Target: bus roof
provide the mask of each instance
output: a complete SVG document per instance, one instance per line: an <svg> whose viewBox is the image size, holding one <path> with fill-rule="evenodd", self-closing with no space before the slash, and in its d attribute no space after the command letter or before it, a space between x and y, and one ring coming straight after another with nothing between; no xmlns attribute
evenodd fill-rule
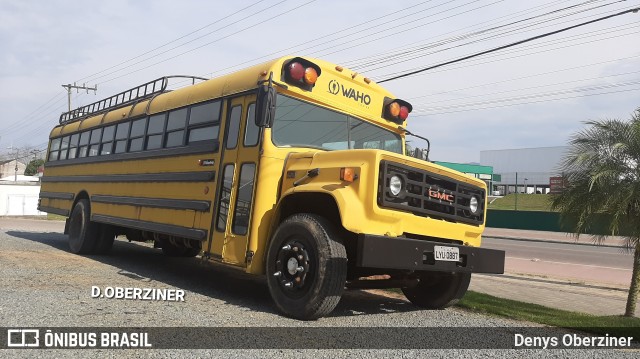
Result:
<svg viewBox="0 0 640 359"><path fill-rule="evenodd" d="M318 59L304 57L304 59L318 66L322 70L314 87L310 90L285 84L283 66L296 56L286 56L176 90L159 93L137 102L96 111L95 115L80 116L77 120L68 120L57 126L51 131L51 138L57 136L105 124L143 115L150 115L200 102L242 93L257 88L259 83L267 82L272 73L278 91L290 95L351 115L369 120L391 130L398 131L398 126L405 126L382 118L385 99L394 99L393 95L381 86L352 70Z"/></svg>

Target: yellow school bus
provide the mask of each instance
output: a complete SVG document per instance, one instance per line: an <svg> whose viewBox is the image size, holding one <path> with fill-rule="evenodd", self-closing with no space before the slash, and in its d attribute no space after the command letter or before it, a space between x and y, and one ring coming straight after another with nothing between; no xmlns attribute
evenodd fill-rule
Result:
<svg viewBox="0 0 640 359"><path fill-rule="evenodd" d="M119 234L133 241L152 241L168 256L195 256L243 269L248 273L265 276L277 309L289 317L308 320L331 313L346 288L401 288L411 302L420 307L438 309L452 305L466 293L472 273L503 273L505 252L479 248L486 215L486 183L430 162L420 149L412 156L405 155L406 122L413 107L370 80L351 70L318 59L288 56L217 78L169 91L167 77L152 81L97 102L62 114L59 123L51 132L38 209L68 217L65 229L72 253L97 254L107 253Z"/></svg>

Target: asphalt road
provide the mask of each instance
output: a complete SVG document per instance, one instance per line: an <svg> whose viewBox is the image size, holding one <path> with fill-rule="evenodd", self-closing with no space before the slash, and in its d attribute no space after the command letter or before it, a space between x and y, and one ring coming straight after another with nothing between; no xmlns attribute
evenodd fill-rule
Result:
<svg viewBox="0 0 640 359"><path fill-rule="evenodd" d="M620 248L598 246L592 245L581 245L533 241L523 241L485 237L483 241L483 247L504 250L506 254L505 272L539 275L557 278L564 278L593 283L608 284L619 286L628 286L631 277L633 260L633 254L625 252Z"/></svg>
<svg viewBox="0 0 640 359"><path fill-rule="evenodd" d="M248 276L236 270L194 259L169 258L147 245L117 241L110 256L80 256L69 253L66 236L54 230L61 225L42 221L13 221L1 220L0 226L0 321L3 327L158 327L225 327L246 328L244 336L235 340L255 345L255 340L265 340L252 337L251 328L290 328L356 328L353 333L367 334L373 328L420 328L483 327L464 334L469 343L484 338L490 333L511 333L532 324L501 319L468 312L456 308L440 311L419 310L399 296L392 296L379 292L347 291L331 316L312 322L303 322L282 317L274 310L264 278ZM210 356L299 358L306 357L426 357L475 357L479 354L494 357L522 356L526 352L487 349L480 352L454 349L425 352L420 350L318 350L301 348L292 350L195 350L165 351L160 350L96 351L102 357L206 357ZM91 297L91 286L105 288L109 286L185 290L185 302L122 300ZM553 351L530 351L526 356L583 358L610 355L634 357L634 353L580 350L557 350ZM70 357L87 356L87 351L65 350L2 350L0 357ZM384 333L390 341L406 342L408 332L391 329ZM429 340L416 331L415 341Z"/></svg>

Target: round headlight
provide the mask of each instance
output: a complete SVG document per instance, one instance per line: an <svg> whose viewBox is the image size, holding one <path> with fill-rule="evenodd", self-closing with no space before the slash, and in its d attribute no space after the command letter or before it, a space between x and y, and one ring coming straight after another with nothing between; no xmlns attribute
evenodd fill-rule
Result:
<svg viewBox="0 0 640 359"><path fill-rule="evenodd" d="M393 196L398 196L400 193L402 189L403 184L401 179L399 176L395 175L390 178L389 187L390 191Z"/></svg>
<svg viewBox="0 0 640 359"><path fill-rule="evenodd" d="M470 211L475 214L478 212L479 206L479 202L476 196L472 196L470 199L470 205L469 203Z"/></svg>

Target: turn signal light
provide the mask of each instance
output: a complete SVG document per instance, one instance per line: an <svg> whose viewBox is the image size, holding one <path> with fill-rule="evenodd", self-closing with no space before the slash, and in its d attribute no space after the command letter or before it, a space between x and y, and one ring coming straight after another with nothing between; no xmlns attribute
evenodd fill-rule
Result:
<svg viewBox="0 0 640 359"><path fill-rule="evenodd" d="M321 70L319 66L309 61L299 57L287 61L283 67L283 74L284 80L288 83L307 90L311 91L316 83L318 78L321 74Z"/></svg>
<svg viewBox="0 0 640 359"><path fill-rule="evenodd" d="M318 75L315 69L311 67L309 67L305 69L304 76L304 82L310 85L314 85L317 80L318 76Z"/></svg>
<svg viewBox="0 0 640 359"><path fill-rule="evenodd" d="M341 168L340 171L340 180L348 182L352 182L354 181L358 178L356 173L355 168Z"/></svg>
<svg viewBox="0 0 640 359"><path fill-rule="evenodd" d="M388 110L389 114L393 117L398 117L400 113L400 105L396 102L392 102L392 103L388 105Z"/></svg>

